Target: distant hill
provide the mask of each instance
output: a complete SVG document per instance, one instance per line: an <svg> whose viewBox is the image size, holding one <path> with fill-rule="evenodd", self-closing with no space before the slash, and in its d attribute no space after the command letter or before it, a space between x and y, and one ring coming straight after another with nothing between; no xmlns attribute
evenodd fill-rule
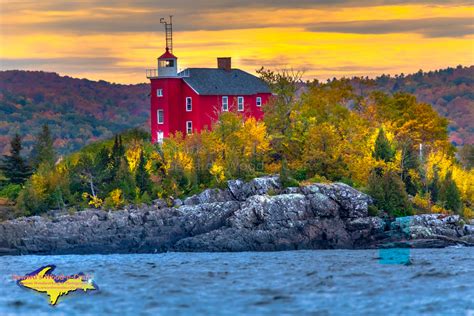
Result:
<svg viewBox="0 0 474 316"><path fill-rule="evenodd" d="M87 144L100 139L110 138L113 134L133 127L148 126L147 122L149 117L149 84L127 85L113 84L103 81L93 81L60 76L55 73L51 73L35 71L0 71L0 153L4 153L7 149L10 138L14 133L18 132L22 135L26 151L30 151L35 135L45 122L49 125L56 139L55 146L59 153L63 154L75 151Z"/></svg>
<svg viewBox="0 0 474 316"><path fill-rule="evenodd" d="M110 138L113 134L130 128L144 126L148 131L149 113L149 84L128 85L114 84L103 81L92 81L85 79L78 79L51 73L35 71L0 71L0 154L6 152L10 138L16 132L22 134L26 151L31 149L34 137L44 123L49 124L56 139L55 145L59 153L63 154L72 152L96 140ZM450 131L451 140L457 145L474 144L474 66L466 67L459 67L392 77L384 75L372 80L357 78L351 80L356 92L364 94L373 89L379 89L389 92L403 91L415 94L420 100L432 104L437 111L451 120Z"/></svg>
<svg viewBox="0 0 474 316"><path fill-rule="evenodd" d="M381 90L392 93L400 91L411 93L417 96L418 100L431 104L439 114L448 118L451 123L449 127L450 137L451 141L456 145L461 146L464 144L474 144L474 66L465 67L459 66L457 67L434 71L424 72L420 70L418 73L407 75L402 74L394 77L383 75L372 80L357 78L351 80L356 92L364 94L373 89Z"/></svg>

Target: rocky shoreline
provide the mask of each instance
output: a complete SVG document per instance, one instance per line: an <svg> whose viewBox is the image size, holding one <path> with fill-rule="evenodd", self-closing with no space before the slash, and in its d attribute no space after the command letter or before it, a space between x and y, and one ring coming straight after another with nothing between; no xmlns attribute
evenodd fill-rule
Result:
<svg viewBox="0 0 474 316"><path fill-rule="evenodd" d="M247 183L240 180L229 181L226 189L210 189L182 201L177 199L171 208L163 200L156 200L152 205L115 211L89 209L73 214L25 217L0 223L0 255L53 254L150 253L172 251L269 251L307 249L356 249L402 247L421 248L439 248L458 245L474 246L474 223L466 224L456 215L428 214L399 218L394 221L368 215L368 206L373 202L370 197L342 183L324 184L313 184L301 187L281 188L278 176L255 178Z"/></svg>

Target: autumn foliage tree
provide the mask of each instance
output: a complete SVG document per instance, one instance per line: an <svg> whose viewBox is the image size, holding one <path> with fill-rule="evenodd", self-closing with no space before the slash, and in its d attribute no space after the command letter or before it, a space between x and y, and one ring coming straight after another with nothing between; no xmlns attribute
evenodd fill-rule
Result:
<svg viewBox="0 0 474 316"><path fill-rule="evenodd" d="M456 159L455 150L449 143L447 135L447 121L439 116L430 106L405 93L388 94L380 91L368 91L364 97L355 94L349 80L334 80L327 83L301 81L301 73L290 71L277 72L261 69L258 74L272 87L275 94L263 108L265 115L262 121L246 117L240 113L228 112L219 113L211 129L187 135L176 133L167 138L162 145L151 144L146 133L135 131L127 132L103 142L92 144L56 164L40 167L27 182L18 199L18 205L30 214L65 206L118 208L130 203L144 203L160 197L171 203L174 199L188 196L210 187L221 187L231 178L249 179L260 175L279 173L284 185L292 186L309 181L342 181L367 192L374 197L378 211L384 211L390 216L404 216L418 211L429 212L456 213L469 217L474 213L474 171L463 167Z"/></svg>

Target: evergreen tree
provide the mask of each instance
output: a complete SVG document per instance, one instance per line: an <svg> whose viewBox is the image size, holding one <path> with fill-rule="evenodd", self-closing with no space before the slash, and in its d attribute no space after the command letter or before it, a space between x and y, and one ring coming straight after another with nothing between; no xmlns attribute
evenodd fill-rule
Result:
<svg viewBox="0 0 474 316"><path fill-rule="evenodd" d="M47 124L44 124L40 133L37 135L35 143L32 150L30 158L32 165L36 170L40 164L44 163L50 165L54 165L56 158L56 156L53 145L53 141L50 130Z"/></svg>
<svg viewBox="0 0 474 316"><path fill-rule="evenodd" d="M125 152L125 149L122 143L122 140L121 135L115 135L114 143L112 148L110 160L111 166L111 174L112 178L115 177L120 167L121 161L124 156Z"/></svg>
<svg viewBox="0 0 474 316"><path fill-rule="evenodd" d="M135 193L135 187L136 187L134 179L130 171L129 166L125 157L120 160L120 164L114 179L113 182L116 188L119 188L122 192L124 198L128 201L132 201L136 198Z"/></svg>
<svg viewBox="0 0 474 316"><path fill-rule="evenodd" d="M439 197L440 189L440 185L439 172L437 167L435 165L433 168L433 177L429 184L428 185L428 190L430 193L432 202L435 203L438 201Z"/></svg>
<svg viewBox="0 0 474 316"><path fill-rule="evenodd" d="M452 178L452 173L450 170L446 175L444 180L442 183L439 194L439 199L442 204L444 208L452 211L458 214L461 214L462 208L462 204L460 192Z"/></svg>
<svg viewBox="0 0 474 316"><path fill-rule="evenodd" d="M4 155L1 163L0 168L3 172L4 176L8 179L8 181L14 184L23 184L31 174L31 170L24 160L21 156L22 145L21 142L21 138L19 134L17 134L11 139L10 146L10 155Z"/></svg>
<svg viewBox="0 0 474 316"><path fill-rule="evenodd" d="M401 177L405 185L407 193L414 196L418 191L419 187L412 178L410 171L419 173L419 164L418 155L416 150L411 140L407 140L403 141L400 141L401 153Z"/></svg>
<svg viewBox="0 0 474 316"><path fill-rule="evenodd" d="M383 128L380 128L377 137L375 144L373 155L374 158L378 160L382 160L386 162L392 161L394 157L395 153L391 146L391 145L384 132Z"/></svg>
<svg viewBox="0 0 474 316"><path fill-rule="evenodd" d="M94 164L95 174L97 181L99 190L101 194L109 189L112 183L113 178L111 168L112 166L110 150L104 146L95 154L94 160Z"/></svg>
<svg viewBox="0 0 474 316"><path fill-rule="evenodd" d="M387 171L381 175L380 172L373 171L369 177L368 188L368 193L375 199L375 203L378 208L386 211L391 215L396 217L410 215L412 211L411 205L410 205L403 181L400 179L399 175L394 172Z"/></svg>
<svg viewBox="0 0 474 316"><path fill-rule="evenodd" d="M141 152L140 155L139 161L136 172L135 179L137 187L140 189L140 193L142 194L150 190L151 184L150 178L148 173L146 170L146 161L143 152Z"/></svg>

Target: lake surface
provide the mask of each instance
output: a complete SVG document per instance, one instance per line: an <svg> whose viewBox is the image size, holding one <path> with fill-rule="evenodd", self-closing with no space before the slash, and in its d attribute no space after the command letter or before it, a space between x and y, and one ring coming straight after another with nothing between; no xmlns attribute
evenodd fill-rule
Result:
<svg viewBox="0 0 474 316"><path fill-rule="evenodd" d="M227 315L359 315L463 315L474 316L474 248L450 248L446 249L422 249L412 250L408 253L395 253L394 257L409 255L409 264L401 264L385 259L390 253L373 250L348 251L344 250L275 252L269 253L175 253L134 255L92 255L0 257L0 315ZM100 290L94 293L75 293L62 297L57 307L49 307L46 295L18 287L11 276L26 274L48 264L55 264L58 268L52 273L65 275L81 272L92 275Z"/></svg>

